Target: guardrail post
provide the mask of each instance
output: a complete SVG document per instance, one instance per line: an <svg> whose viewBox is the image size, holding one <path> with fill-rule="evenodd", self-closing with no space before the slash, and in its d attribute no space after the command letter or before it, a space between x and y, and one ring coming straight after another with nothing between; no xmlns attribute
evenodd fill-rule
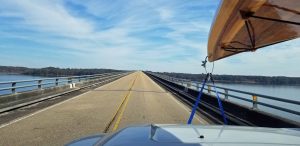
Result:
<svg viewBox="0 0 300 146"><path fill-rule="evenodd" d="M187 88L190 88L191 86L191 82L188 82L187 84Z"/></svg>
<svg viewBox="0 0 300 146"><path fill-rule="evenodd" d="M11 91L12 93L16 93L16 87L15 89L16 85L16 82L12 82L12 86Z"/></svg>
<svg viewBox="0 0 300 146"><path fill-rule="evenodd" d="M197 92L199 90L200 86L200 84L198 83L196 83Z"/></svg>
<svg viewBox="0 0 300 146"><path fill-rule="evenodd" d="M257 109L258 108L257 101L257 96L253 95L252 94L253 104L253 109Z"/></svg>
<svg viewBox="0 0 300 146"><path fill-rule="evenodd" d="M228 90L226 89L224 89L225 95L225 100L228 100Z"/></svg>
<svg viewBox="0 0 300 146"><path fill-rule="evenodd" d="M208 89L208 93L211 94L211 86L209 85L207 85Z"/></svg>
<svg viewBox="0 0 300 146"><path fill-rule="evenodd" d="M72 83L72 78L70 76L68 79L68 83Z"/></svg>
<svg viewBox="0 0 300 146"><path fill-rule="evenodd" d="M42 80L38 80L38 89L42 89L42 84L41 86Z"/></svg>
<svg viewBox="0 0 300 146"><path fill-rule="evenodd" d="M59 82L58 84L59 79L57 77L55 80L55 85L58 86Z"/></svg>

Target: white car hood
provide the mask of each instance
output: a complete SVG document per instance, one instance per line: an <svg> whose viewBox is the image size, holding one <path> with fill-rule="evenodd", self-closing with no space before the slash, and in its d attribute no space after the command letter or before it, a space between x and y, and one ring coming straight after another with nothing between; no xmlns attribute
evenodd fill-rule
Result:
<svg viewBox="0 0 300 146"><path fill-rule="evenodd" d="M201 145L205 146L207 145L211 146L226 145L300 145L300 131L296 129L278 128L245 127L243 126L213 126L179 125L150 125L146 126L138 126L130 127L126 128L115 134L108 139L104 140L100 145L109 146L114 146L129 145L133 146L137 145L142 146L166 146L170 145L183 146Z"/></svg>

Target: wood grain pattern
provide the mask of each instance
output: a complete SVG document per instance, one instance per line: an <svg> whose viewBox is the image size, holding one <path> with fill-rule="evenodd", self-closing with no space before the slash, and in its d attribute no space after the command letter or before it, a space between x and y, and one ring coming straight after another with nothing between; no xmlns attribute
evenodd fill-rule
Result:
<svg viewBox="0 0 300 146"><path fill-rule="evenodd" d="M208 45L208 55L209 61L214 61L226 57L239 53L240 52L232 52L224 50L221 46L229 47L229 45L238 48L245 47L245 45L251 45L251 44L245 23L245 19L241 18L240 11L254 12L254 16L258 16L296 22L300 22L300 0L232 0L223 0L219 8L219 10L212 27L209 38ZM266 20L255 18L250 17L248 20L252 25L254 36L255 43L254 50L263 46L279 42L296 38L300 37L300 26L298 25L284 23ZM242 44L232 43L237 42Z"/></svg>

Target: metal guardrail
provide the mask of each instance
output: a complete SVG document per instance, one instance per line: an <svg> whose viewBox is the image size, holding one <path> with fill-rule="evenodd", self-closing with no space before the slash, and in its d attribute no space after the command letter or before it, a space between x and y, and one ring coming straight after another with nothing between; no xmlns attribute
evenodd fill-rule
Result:
<svg viewBox="0 0 300 146"><path fill-rule="evenodd" d="M65 90L64 92L54 93L50 95L47 95L43 97L39 98L34 98L31 100L29 100L24 102L23 103L22 98L19 103L14 103L14 105L5 106L1 108L0 109L0 114L15 110L20 108L28 106L51 99L64 95L70 94L71 93L75 93L80 90L92 87L96 87L99 85L104 84L110 82L119 78L127 75L131 73L132 72L117 72L115 73L109 73L93 75L81 76L76 76L76 78L79 77L88 78L90 79L81 80L82 85L78 87L71 90ZM71 78L69 77L61 77L64 78ZM32 80L28 80L29 82ZM15 94L11 94L9 95L13 95ZM51 79L53 78L48 78ZM35 80L38 81L40 80ZM36 91L38 90L33 90Z"/></svg>
<svg viewBox="0 0 300 146"><path fill-rule="evenodd" d="M0 88L0 91L10 91L4 95L13 94L17 93L17 89L20 89L29 88L26 90L27 89L20 91L23 92L34 90L39 90L47 88L56 87L62 86L75 83L79 83L83 82L90 81L98 79L103 79L107 77L124 73L125 72L113 72L111 73L107 73L91 75L74 76L60 77L50 78L46 78L27 80L10 81L4 82L0 82L0 86L1 85L5 87ZM2 95L4 94L0 94L1 95Z"/></svg>
<svg viewBox="0 0 300 146"><path fill-rule="evenodd" d="M281 107L267 103L258 101L258 98L262 98L280 102L292 104L296 105L300 105L300 101L291 100L282 98L265 95L249 92L234 89L217 86L215 87L220 90L220 89L224 91L222 92L218 91L218 93L224 95L224 99L227 100L231 97L237 99L245 101L249 103L253 103L251 108L256 109L258 109L258 105L260 105L274 109L282 111L300 116L300 112L295 110L292 110L287 108ZM176 84L181 85L186 87L185 90L192 89L191 87L195 87L196 90L200 90L198 89L202 86L202 82L193 81L185 79L176 78L156 73L150 73L150 74L168 81ZM231 92L238 93L252 96L252 100L248 99L247 98L231 94L229 93ZM212 85L210 84L206 84L204 90L206 90L209 94L214 91L211 89Z"/></svg>

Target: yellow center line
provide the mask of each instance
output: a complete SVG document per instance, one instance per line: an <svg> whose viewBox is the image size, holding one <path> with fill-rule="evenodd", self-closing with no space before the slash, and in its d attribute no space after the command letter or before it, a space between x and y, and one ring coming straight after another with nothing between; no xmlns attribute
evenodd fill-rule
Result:
<svg viewBox="0 0 300 146"><path fill-rule="evenodd" d="M122 108L116 122L115 123L115 124L112 130L113 131L117 130L117 129L119 125L123 115L128 103L131 93L132 88L138 76L137 74L136 77L133 82L129 90L129 91L124 98L125 100L124 106Z"/></svg>
<svg viewBox="0 0 300 146"><path fill-rule="evenodd" d="M103 132L105 133L109 131L110 127L111 126L113 122L116 118L122 106L125 102L125 100L129 97L130 91L131 91L137 77L137 74L136 77L132 83L128 91L129 91L123 99L121 103L118 107L116 111L117 112L115 112L113 117L110 121L106 126ZM118 123L121 121L119 120L118 120L119 122Z"/></svg>

